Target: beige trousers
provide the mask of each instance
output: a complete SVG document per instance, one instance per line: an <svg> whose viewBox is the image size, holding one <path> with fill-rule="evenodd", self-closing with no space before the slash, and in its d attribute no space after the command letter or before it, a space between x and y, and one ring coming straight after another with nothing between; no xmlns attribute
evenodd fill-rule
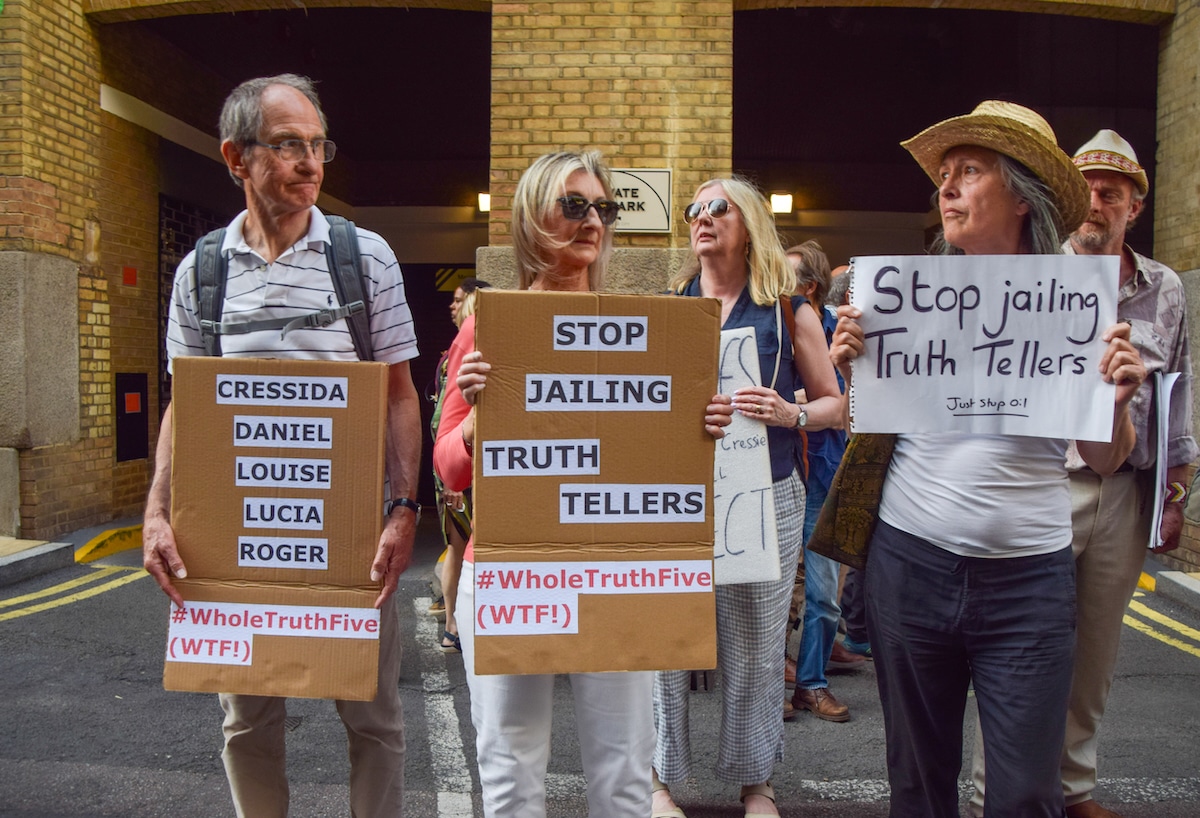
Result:
<svg viewBox="0 0 1200 818"><path fill-rule="evenodd" d="M336 707L346 729L349 746L351 815L355 818L399 818L402 814L405 749L404 724L398 684L400 664L397 603L394 594L381 611L379 671L377 695L373 701L336 701ZM220 693L219 700L225 715L223 726L225 745L222 756L238 818L285 818L288 812L289 792L286 771L284 723L286 716L286 698Z"/></svg>
<svg viewBox="0 0 1200 818"><path fill-rule="evenodd" d="M1112 682L1125 612L1134 591L1146 557L1153 498L1151 483L1133 472L1122 472L1103 478L1087 469L1070 474L1072 505L1073 547L1076 569L1076 646L1061 771L1065 801L1068 806L1089 800L1096 784L1098 734ZM972 815L981 817L984 797L984 749L977 721L973 769L974 792L970 806Z"/></svg>

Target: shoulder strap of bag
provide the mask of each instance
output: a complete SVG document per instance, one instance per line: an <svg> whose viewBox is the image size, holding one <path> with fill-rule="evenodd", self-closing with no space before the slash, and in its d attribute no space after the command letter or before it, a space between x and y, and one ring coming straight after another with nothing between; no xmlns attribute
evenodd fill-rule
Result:
<svg viewBox="0 0 1200 818"><path fill-rule="evenodd" d="M795 322L794 313L791 308L791 296L781 295L775 305L776 319L777 351L774 371L771 382L770 387L776 389L784 342L782 329L785 325L788 330L788 337L790 342L794 343L795 333Z"/></svg>
<svg viewBox="0 0 1200 818"><path fill-rule="evenodd" d="M374 361L374 353L370 329L368 288L364 284L356 227L353 222L337 215L326 215L330 228L330 243L326 250L329 269L340 303L353 310L347 319L347 324L360 361ZM361 305L361 309L353 309L356 304Z"/></svg>
<svg viewBox="0 0 1200 818"><path fill-rule="evenodd" d="M225 227L207 233L197 242L195 263L197 276L199 321L206 355L216 357L222 356L219 329L226 286L227 270L227 260L221 250L224 241Z"/></svg>
<svg viewBox="0 0 1200 818"><path fill-rule="evenodd" d="M330 242L326 251L327 263L340 306L334 309L323 309L299 317L270 319L224 325L221 320L229 262L221 252L225 232L222 228L203 237L197 245L197 269L200 325L207 355L221 356L220 335L225 334L242 334L268 330L281 329L283 337L292 329L325 327L345 317L358 358L363 361L374 361L374 354L369 323L367 288L363 281L356 229L353 223L343 218L330 215Z"/></svg>

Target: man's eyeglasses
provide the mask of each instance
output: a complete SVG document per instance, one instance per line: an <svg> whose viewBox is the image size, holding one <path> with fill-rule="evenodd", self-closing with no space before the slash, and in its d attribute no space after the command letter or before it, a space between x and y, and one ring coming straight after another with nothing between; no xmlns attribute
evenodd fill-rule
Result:
<svg viewBox="0 0 1200 818"><path fill-rule="evenodd" d="M595 208L599 218L604 225L612 225L617 219L620 212L620 207L618 203L612 200L603 199L591 202L581 195L562 196L557 199L562 208L563 216L570 220L581 220L585 219L590 208Z"/></svg>
<svg viewBox="0 0 1200 818"><path fill-rule="evenodd" d="M708 215L714 219L723 217L729 211L730 203L722 198L715 198L706 202L693 202L684 209L684 221L689 224L699 218L707 210Z"/></svg>
<svg viewBox="0 0 1200 818"><path fill-rule="evenodd" d="M282 160L293 162L298 162L306 158L309 149L311 148L314 158L323 163L331 162L336 154L336 144L330 139L316 139L310 142L299 139L285 139L276 144L257 142L249 143L256 146L263 147L276 151Z"/></svg>

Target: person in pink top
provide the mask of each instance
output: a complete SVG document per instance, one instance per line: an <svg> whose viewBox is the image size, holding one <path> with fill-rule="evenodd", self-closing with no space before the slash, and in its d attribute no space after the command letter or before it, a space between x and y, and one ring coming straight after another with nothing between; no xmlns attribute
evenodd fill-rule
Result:
<svg viewBox="0 0 1200 818"><path fill-rule="evenodd" d="M585 292L599 290L612 248L612 227L620 210L613 200L609 172L598 151L580 153L562 152L542 156L522 175L513 198L513 242L522 290ZM549 757L554 675L475 675L473 617L467 614L459 619L460 636L471 697L472 719L477 732L477 753L485 816L489 818L545 818L545 776ZM653 672L570 673L590 815L611 818L645 818L651 811L651 760L655 743L652 697ZM467 317L449 352L448 381L459 388L448 388L434 448L434 467L448 489L457 490L470 484L475 433L474 402L486 383L490 366L475 349L475 316ZM468 543L459 585L458 610L474 611L473 540ZM733 410L729 397L716 396L706 410L705 428L720 438Z"/></svg>

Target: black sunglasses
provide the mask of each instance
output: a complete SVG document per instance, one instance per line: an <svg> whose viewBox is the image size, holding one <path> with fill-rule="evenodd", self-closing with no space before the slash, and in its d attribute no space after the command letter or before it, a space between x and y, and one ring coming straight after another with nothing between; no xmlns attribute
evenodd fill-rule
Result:
<svg viewBox="0 0 1200 818"><path fill-rule="evenodd" d="M727 200L720 198L715 198L706 202L694 202L688 205L684 211L684 221L689 224L698 218L707 210L708 215L712 218L721 218L728 212L730 204Z"/></svg>
<svg viewBox="0 0 1200 818"><path fill-rule="evenodd" d="M603 199L591 202L581 195L560 196L557 200L562 208L563 216L570 220L581 220L585 219L590 208L595 208L597 214L603 225L612 225L617 219L620 212L620 207L618 203L612 200Z"/></svg>

